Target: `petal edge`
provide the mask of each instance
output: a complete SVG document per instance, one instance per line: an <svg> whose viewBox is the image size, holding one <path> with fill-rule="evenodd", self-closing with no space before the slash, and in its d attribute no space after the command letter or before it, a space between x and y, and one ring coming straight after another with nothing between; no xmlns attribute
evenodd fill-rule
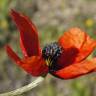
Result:
<svg viewBox="0 0 96 96"><path fill-rule="evenodd" d="M5 45L6 51L7 53L10 58L18 64L21 65L22 64L21 60L18 56L12 49L8 44L6 47Z"/></svg>

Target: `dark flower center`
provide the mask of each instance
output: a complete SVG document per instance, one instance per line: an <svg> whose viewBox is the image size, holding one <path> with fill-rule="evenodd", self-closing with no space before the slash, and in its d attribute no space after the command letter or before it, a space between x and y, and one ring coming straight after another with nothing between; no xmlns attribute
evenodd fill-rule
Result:
<svg viewBox="0 0 96 96"><path fill-rule="evenodd" d="M42 55L45 60L46 60L47 64L49 67L49 68L53 70L56 65L57 58L61 55L62 51L63 51L61 46L56 42L48 44L43 48L42 53Z"/></svg>

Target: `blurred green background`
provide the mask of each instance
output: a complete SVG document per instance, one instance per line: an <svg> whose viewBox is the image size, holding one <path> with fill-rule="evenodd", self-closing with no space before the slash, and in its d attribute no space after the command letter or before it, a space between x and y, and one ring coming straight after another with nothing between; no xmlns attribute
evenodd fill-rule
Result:
<svg viewBox="0 0 96 96"><path fill-rule="evenodd" d="M96 0L0 0L0 93L12 90L18 88L27 84L37 78L35 78L25 72L10 60L7 55L5 51L4 47L6 44L10 44L15 51L22 57L22 54L19 45L19 33L14 23L10 17L9 12L10 14L10 9L12 8L25 14L29 16L35 24L37 26L40 40L41 44L41 48L42 46L43 48L44 44L56 41L62 35L65 30L67 30L72 27L79 27L87 32L91 37L96 38ZM21 96L96 96L96 74L94 73L84 76L71 80L62 80L54 77L50 75L48 75L44 82L42 82L39 86L35 88L31 91L24 94Z"/></svg>

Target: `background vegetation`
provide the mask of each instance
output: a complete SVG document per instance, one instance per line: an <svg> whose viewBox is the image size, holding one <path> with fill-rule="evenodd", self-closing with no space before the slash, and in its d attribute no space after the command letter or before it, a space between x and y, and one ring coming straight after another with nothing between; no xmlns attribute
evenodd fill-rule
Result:
<svg viewBox="0 0 96 96"><path fill-rule="evenodd" d="M0 0L0 92L4 92L12 90L20 87L29 83L35 79L35 78L25 72L11 61L6 54L4 47L6 44L10 44L19 55L22 56L21 51L19 45L19 33L15 25L11 19L9 14L10 12L11 7L12 8L25 14L28 15L37 26L41 44L42 47L47 43L58 40L59 36L66 30L67 30L72 27L79 27L84 30L91 36L96 39L96 0ZM93 73L86 76L81 77L73 80L62 80L49 75L48 75L46 79L42 84L35 88L31 91L27 93L22 95L23 96L96 96L96 73Z"/></svg>

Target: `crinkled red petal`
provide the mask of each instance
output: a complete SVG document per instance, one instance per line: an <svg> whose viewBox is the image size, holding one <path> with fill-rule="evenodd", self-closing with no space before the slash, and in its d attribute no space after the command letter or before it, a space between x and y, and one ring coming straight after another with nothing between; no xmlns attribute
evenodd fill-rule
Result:
<svg viewBox="0 0 96 96"><path fill-rule="evenodd" d="M48 66L47 66L45 61L43 60L44 59L38 56L33 56L28 58L27 58L23 60L23 65L21 67L27 72L34 76L38 76L45 75L48 73Z"/></svg>
<svg viewBox="0 0 96 96"><path fill-rule="evenodd" d="M75 59L75 62L79 62L83 60L91 54L96 47L96 41L92 39L86 34L86 39L84 43L81 48L80 48L78 53Z"/></svg>
<svg viewBox="0 0 96 96"><path fill-rule="evenodd" d="M34 76L38 76L45 75L48 73L48 66L47 66L45 61L40 57L38 56L34 56L26 58L22 60L18 57L14 51L10 48L11 47L7 45L6 48L7 53L10 58L18 64L16 65L18 65L25 70L25 71Z"/></svg>
<svg viewBox="0 0 96 96"><path fill-rule="evenodd" d="M70 65L70 64L79 62L83 60L88 56L89 56L92 51L93 51L96 46L96 41L92 39L85 33L79 29L75 28L72 29L68 32L65 33L63 37L60 38L59 43L64 49L63 53L61 55L58 59L58 61L57 61L59 66L62 67Z"/></svg>
<svg viewBox="0 0 96 96"><path fill-rule="evenodd" d="M79 52L77 48L73 47L67 49L66 50L65 48L63 52L57 60L57 64L58 68L66 67L67 66L73 63L75 63L75 61L77 57L78 52Z"/></svg>
<svg viewBox="0 0 96 96"><path fill-rule="evenodd" d="M78 77L89 73L94 72L94 71L96 68L96 58L93 59L89 61L85 60L87 61L81 61L83 62L79 63L72 64L64 68L53 73L52 74L60 78L65 79L70 79Z"/></svg>
<svg viewBox="0 0 96 96"><path fill-rule="evenodd" d="M6 51L9 57L19 65L23 64L22 63L21 59L18 57L18 56L12 49L8 44L6 47L5 45Z"/></svg>
<svg viewBox="0 0 96 96"><path fill-rule="evenodd" d="M22 50L25 56L29 56L38 55L40 54L40 48L39 43L37 30L35 26L27 16L24 16L24 15L17 12L13 10L11 10L11 16L15 22L20 31L20 38L21 40L20 41Z"/></svg>
<svg viewBox="0 0 96 96"><path fill-rule="evenodd" d="M85 40L86 36L86 35L83 31L78 28L71 28L68 32L64 32L64 34L60 37L59 41L58 41L61 46L65 49L73 47L78 48L78 49L81 48L81 47L83 44Z"/></svg>

